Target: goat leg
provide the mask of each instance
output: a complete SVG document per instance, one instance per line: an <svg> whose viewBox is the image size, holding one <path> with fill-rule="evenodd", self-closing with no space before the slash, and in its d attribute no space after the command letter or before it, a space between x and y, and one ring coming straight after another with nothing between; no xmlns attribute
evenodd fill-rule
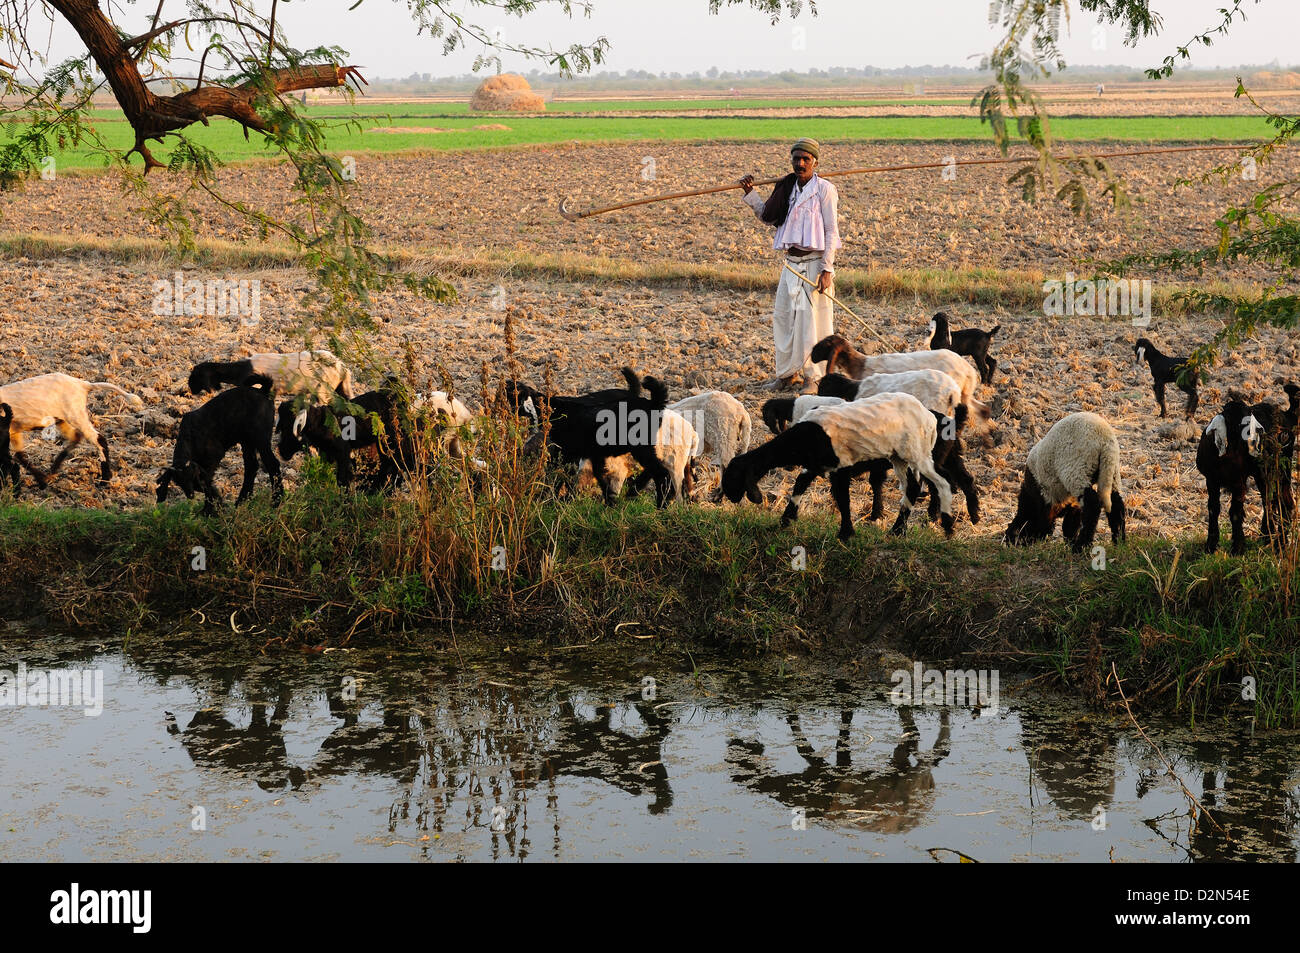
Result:
<svg viewBox="0 0 1300 953"><path fill-rule="evenodd" d="M48 485L49 479L49 475L32 464L27 458L25 452L18 451L13 454L13 458L24 468L31 474L38 488L44 489Z"/></svg>
<svg viewBox="0 0 1300 953"><path fill-rule="evenodd" d="M244 467L243 483L236 500L237 506L250 496L252 492L256 475L258 471L257 448L249 444L241 444Z"/></svg>
<svg viewBox="0 0 1300 953"><path fill-rule="evenodd" d="M1204 549L1207 554L1213 554L1217 549L1219 541L1219 523L1221 508L1221 487L1215 482L1207 480L1208 501L1207 532L1207 538Z"/></svg>
<svg viewBox="0 0 1300 953"><path fill-rule="evenodd" d="M108 444L104 436L99 433L97 440L102 452L103 458L101 462L99 482L105 484L111 479L111 468Z"/></svg>
<svg viewBox="0 0 1300 953"><path fill-rule="evenodd" d="M280 467L274 455L269 438L258 448L264 468L267 472L272 485L272 500L277 506L283 498L284 493L282 477ZM350 454L346 454L348 458L350 462Z"/></svg>
<svg viewBox="0 0 1300 953"><path fill-rule="evenodd" d="M841 541L851 538L854 534L849 488L852 477L850 468L841 468L831 472L830 479L832 496L839 510L841 521L841 525L838 536Z"/></svg>
<svg viewBox="0 0 1300 953"><path fill-rule="evenodd" d="M1229 510L1229 515L1231 527L1231 555L1240 555L1245 551L1244 522L1245 509L1244 502L1246 490L1244 478L1236 480L1231 488L1231 498Z"/></svg>

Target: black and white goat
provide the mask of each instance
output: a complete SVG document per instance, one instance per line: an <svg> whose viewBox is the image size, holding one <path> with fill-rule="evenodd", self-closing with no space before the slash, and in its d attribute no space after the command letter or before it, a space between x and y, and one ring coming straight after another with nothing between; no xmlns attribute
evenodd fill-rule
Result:
<svg viewBox="0 0 1300 953"><path fill-rule="evenodd" d="M928 407L934 415L938 431L932 458L936 470L954 487L963 490L972 524L980 521L979 500L973 477L964 463L964 446L960 437L968 421L969 412L965 405L958 403L951 416ZM773 398L764 404L762 411L765 422L774 434L778 434L804 419L815 407L840 405L846 399L828 395L803 395L790 398ZM866 469L873 495L869 520L879 520L883 514L883 484L891 468L889 462L881 460ZM939 499L937 494L931 493L929 507L929 517L932 521L938 515ZM819 385L832 378L852 385L857 384L838 374L824 376ZM833 382L830 389L844 390ZM912 493L913 502L918 497Z"/></svg>
<svg viewBox="0 0 1300 953"><path fill-rule="evenodd" d="M251 494L260 459L271 480L273 500L278 503L284 493L280 469L270 445L275 418L271 380L265 375L252 375L239 386L220 393L200 407L183 415L180 422L172 464L162 471L158 479L156 497L159 504L165 501L170 483L175 482L189 500L198 489L205 495L204 515L211 514L221 499L213 481L217 469L228 450L237 444L241 446L244 462L243 483L236 502L241 502Z"/></svg>
<svg viewBox="0 0 1300 953"><path fill-rule="evenodd" d="M967 329L956 331L950 331L950 317L944 312L937 312L930 322L928 346L932 350L947 349L961 355L971 356L980 373L982 383L991 384L998 361L987 354L993 337L1000 329L1000 324L987 331L976 329Z"/></svg>
<svg viewBox="0 0 1300 953"><path fill-rule="evenodd" d="M1253 478L1262 491L1263 487L1257 454L1262 440L1262 431L1249 406L1239 400L1231 400L1209 423L1200 437L1195 465L1206 481L1208 497L1206 553L1213 553L1218 549L1222 491L1227 490L1230 495L1231 554L1239 555L1245 551L1244 517L1248 481Z"/></svg>
<svg viewBox="0 0 1300 953"><path fill-rule="evenodd" d="M39 487L45 487L75 446L84 441L92 441L98 444L100 451L100 470L98 482L106 483L112 475L107 441L96 429L87 411L87 398L90 391L97 388L107 389L127 399L131 406L137 410L143 407L142 399L109 382L90 382L61 373L51 373L0 386L0 400L10 405L9 445L13 458L31 473ZM42 472L28 461L23 451L28 434L54 425L67 444L57 455L48 472Z"/></svg>
<svg viewBox="0 0 1300 953"><path fill-rule="evenodd" d="M1190 371L1186 371L1184 383L1179 380L1187 364L1188 358L1166 356L1148 339L1142 336L1134 344L1135 365L1140 366L1144 359L1149 365L1153 380L1154 394L1162 417L1167 415L1165 392L1166 384L1173 383L1188 396L1185 408L1185 416L1191 419L1199 403L1196 374Z"/></svg>
<svg viewBox="0 0 1300 953"><path fill-rule="evenodd" d="M1197 469L1206 479L1208 498L1206 553L1215 553L1219 539L1220 496L1225 489L1230 495L1231 554L1238 555L1245 551L1244 504L1248 480L1253 479L1260 494L1263 512L1261 538L1284 538L1294 517L1295 507L1291 482L1297 426L1300 421L1300 387L1290 382L1285 387L1290 406L1284 411L1269 401L1248 405L1239 400L1229 401L1207 426L1198 444Z"/></svg>
<svg viewBox="0 0 1300 953"><path fill-rule="evenodd" d="M953 534L952 493L949 484L933 467L932 454L939 433L935 418L916 398L905 394L883 394L874 397L813 409L805 418L760 447L734 458L723 474L723 494L734 503L746 496L756 504L764 500L756 482L777 467L802 467L781 520L783 526L798 518L799 500L816 477L828 474L841 519L840 539L854 535L849 496L850 481L882 461L893 468L903 494L902 508L891 532L904 533L908 515L919 492L919 482L907 479L912 470L935 486L940 500L941 524L946 536Z"/></svg>

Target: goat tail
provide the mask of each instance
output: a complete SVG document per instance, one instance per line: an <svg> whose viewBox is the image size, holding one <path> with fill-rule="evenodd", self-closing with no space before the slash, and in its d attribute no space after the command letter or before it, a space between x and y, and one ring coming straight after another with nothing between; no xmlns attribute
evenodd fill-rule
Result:
<svg viewBox="0 0 1300 953"><path fill-rule="evenodd" d="M666 406L668 397L668 391L666 385L656 377L648 376L644 379L644 384L649 392L649 398L653 408L662 408Z"/></svg>
<svg viewBox="0 0 1300 953"><path fill-rule="evenodd" d="M621 372L627 384L628 394L629 398L635 398L641 396L642 386L642 381L630 367L622 367Z"/></svg>
<svg viewBox="0 0 1300 953"><path fill-rule="evenodd" d="M751 444L753 423L749 414L745 413L742 418L740 424L740 431L738 444L740 453L745 453L749 451Z"/></svg>
<svg viewBox="0 0 1300 953"><path fill-rule="evenodd" d="M137 410L143 409L144 403L140 397L123 389L117 385L107 382L87 382L89 388L106 388L126 398L131 406Z"/></svg>
<svg viewBox="0 0 1300 953"><path fill-rule="evenodd" d="M987 332L988 336L991 337L997 333L1000 329L1000 324L994 326L991 330Z"/></svg>
<svg viewBox="0 0 1300 953"><path fill-rule="evenodd" d="M1121 489L1118 442L1112 438L1102 447L1098 464L1098 472L1097 489L1103 510L1109 515L1111 508L1111 498L1112 492L1119 493Z"/></svg>
<svg viewBox="0 0 1300 953"><path fill-rule="evenodd" d="M255 389L259 389L269 394L273 389L273 382L269 375L258 373L250 375L239 385Z"/></svg>

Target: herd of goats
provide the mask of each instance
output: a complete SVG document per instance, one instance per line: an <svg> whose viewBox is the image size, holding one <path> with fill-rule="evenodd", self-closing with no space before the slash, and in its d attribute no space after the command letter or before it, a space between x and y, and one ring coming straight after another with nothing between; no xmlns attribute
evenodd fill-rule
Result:
<svg viewBox="0 0 1300 953"><path fill-rule="evenodd" d="M954 487L963 490L971 523L979 522L979 495L963 460L962 432L991 416L975 390L991 383L997 363L988 351L998 329L950 331L947 314L931 320L928 350L871 355L861 353L838 333L822 340L812 350L811 361L827 363L817 393L767 400L761 416L774 438L751 450L752 422L742 403L726 392L710 391L670 404L664 383L624 368L625 386L574 396L554 395L513 380L503 388L508 406L534 424L525 452L546 448L551 461L590 470L609 504L619 495L633 461L641 466L628 494L654 481L658 505L694 494L694 468L708 463L722 470L718 500L765 502L757 481L776 468L799 468L781 525L797 518L801 497L819 476L827 476L841 518L840 539L853 535L848 488L854 477L867 473L874 494L870 519L880 519L882 485L892 469L903 496L893 533L904 533L909 513L928 487L930 516L952 535ZM307 447L335 466L340 486L354 482L352 452L372 447L378 467L362 484L370 491L395 485L412 469L416 436L436 427L445 438L473 432L474 416L459 400L444 392L408 395L390 379L375 390L358 394L351 373L335 355L322 350L199 363L187 379L192 394L217 394L181 417L171 464L158 477L156 498L162 504L172 482L189 498L202 491L207 514L221 500L213 479L228 450L240 445L245 465L238 502L250 496L260 463L271 480L274 501L284 493L272 437L283 460ZM1006 542L1017 544L1048 538L1060 518L1064 537L1077 552L1091 546L1102 511L1116 543L1126 536L1118 441L1108 421L1092 412L1065 415L1030 449ZM1263 504L1262 538L1282 538L1295 512L1290 477L1300 408L1300 385L1286 384L1287 406L1230 399L1202 432L1196 462L1208 488L1208 553L1218 549L1221 492L1230 492L1231 552L1244 551L1244 504L1249 481L1255 481ZM141 409L141 398L113 384L51 373L0 386L0 487L7 476L18 493L21 465L42 488L78 443L91 440L99 446L101 483L111 476L108 444L95 428L85 404L92 388L107 388ZM1196 378L1183 359L1164 355L1145 337L1134 343L1135 360L1149 365L1160 415L1166 415L1165 386L1172 383L1188 394L1185 412L1190 419L1197 406ZM61 435L64 445L47 471L35 467L23 451L33 432Z"/></svg>

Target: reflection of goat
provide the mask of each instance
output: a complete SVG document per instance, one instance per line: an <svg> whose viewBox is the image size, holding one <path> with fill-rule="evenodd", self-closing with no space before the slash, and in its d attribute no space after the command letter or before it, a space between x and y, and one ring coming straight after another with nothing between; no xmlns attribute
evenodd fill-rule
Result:
<svg viewBox="0 0 1300 953"><path fill-rule="evenodd" d="M186 728L180 732L182 743L197 767L231 772L241 778L251 777L262 790L275 791L289 785L295 789L302 783L303 771L289 764L282 729L289 708L290 689L282 685L273 711L268 720L266 704L258 703L251 705L251 719L247 728L237 728L226 716L219 705L209 706L197 711Z"/></svg>
<svg viewBox="0 0 1300 953"><path fill-rule="evenodd" d="M597 705L595 719L587 720L580 718L571 700L560 705L556 739L535 770L520 775L521 787L534 778L561 776L599 780L638 798L644 793L654 795L647 811L656 815L666 812L673 804L673 794L662 758L662 747L672 723L656 711L653 705L637 703L633 706L648 728L639 736L615 729L611 724L616 705Z"/></svg>
<svg viewBox="0 0 1300 953"><path fill-rule="evenodd" d="M1019 714L1023 747L1029 762L1032 779L1042 785L1055 805L1064 815L1082 820L1091 819L1095 808L1109 806L1114 799L1116 779L1116 733L1094 721L1080 721L1070 712L1043 711L1027 705Z"/></svg>
<svg viewBox="0 0 1300 953"><path fill-rule="evenodd" d="M940 708L939 733L929 752L919 751L919 735L910 706L897 709L903 733L885 770L852 769L850 743L852 709L842 709L833 765L817 754L803 733L797 712L786 716L797 750L807 766L802 772L782 774L774 772L765 758L763 743L729 739L726 759L732 770L732 780L789 806L805 808L808 816L880 832L902 832L916 827L933 807L935 796L934 768L950 753L949 711Z"/></svg>

